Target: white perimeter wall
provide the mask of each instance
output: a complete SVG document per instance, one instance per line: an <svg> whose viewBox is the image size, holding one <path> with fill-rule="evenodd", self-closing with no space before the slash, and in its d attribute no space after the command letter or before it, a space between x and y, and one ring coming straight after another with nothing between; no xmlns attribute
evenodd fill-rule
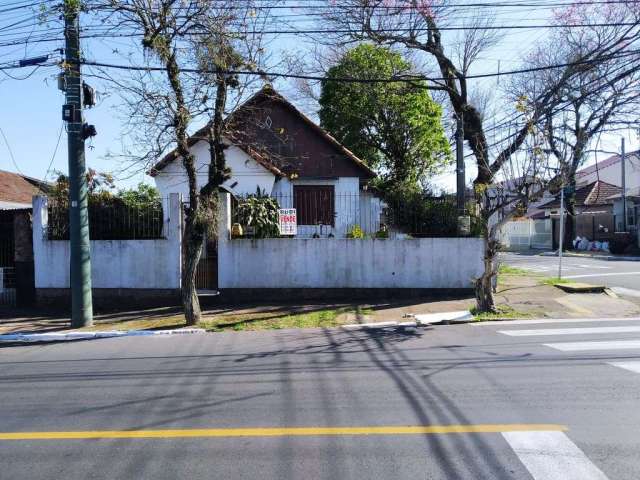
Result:
<svg viewBox="0 0 640 480"><path fill-rule="evenodd" d="M92 288L179 289L181 280L181 224L180 217L181 199L179 195L175 194L170 196L168 212L163 227L164 239L146 240L91 240ZM48 240L46 234L48 214L46 197L34 197L33 206L33 241L36 288L69 288L69 260L70 250L69 241L61 240Z"/></svg>
<svg viewBox="0 0 640 480"><path fill-rule="evenodd" d="M230 239L229 228L230 205L227 194L223 194L222 211L219 232L219 288L467 288L471 288L473 280L482 273L483 240L479 238L378 239L366 239L362 240L333 238L313 239Z"/></svg>

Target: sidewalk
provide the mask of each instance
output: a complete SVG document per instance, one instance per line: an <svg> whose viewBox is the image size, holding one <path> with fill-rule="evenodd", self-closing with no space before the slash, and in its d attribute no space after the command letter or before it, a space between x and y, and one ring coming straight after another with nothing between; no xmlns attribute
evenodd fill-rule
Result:
<svg viewBox="0 0 640 480"><path fill-rule="evenodd" d="M412 320L415 315L470 310L476 304L472 295L446 298L439 298L374 300L367 302L267 304L223 305L203 311L203 326L209 330L248 330L323 327L328 328L343 325L388 322L403 322ZM551 285L541 283L542 277L533 275L501 274L495 299L503 313L494 318L531 318L620 317L640 315L640 299L629 296L616 297L601 293L567 293ZM125 330L164 330L184 327L184 318L179 307L165 307L153 309L102 313L95 316L95 326L84 331ZM10 317L7 311L0 310L0 334L13 333L38 333L71 331L69 319L61 315L47 315L44 311L32 309Z"/></svg>

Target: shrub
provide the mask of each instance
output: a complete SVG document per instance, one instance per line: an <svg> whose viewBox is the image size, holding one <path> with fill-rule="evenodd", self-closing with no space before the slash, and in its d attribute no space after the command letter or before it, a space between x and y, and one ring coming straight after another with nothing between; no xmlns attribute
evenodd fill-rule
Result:
<svg viewBox="0 0 640 480"><path fill-rule="evenodd" d="M347 238L358 239L364 239L365 236L363 231L359 224L354 224L349 230L347 234Z"/></svg>
<svg viewBox="0 0 640 480"><path fill-rule="evenodd" d="M266 195L256 194L239 201L236 210L237 222L244 227L252 227L254 238L271 238L280 236L279 228L278 213L279 206L277 200Z"/></svg>

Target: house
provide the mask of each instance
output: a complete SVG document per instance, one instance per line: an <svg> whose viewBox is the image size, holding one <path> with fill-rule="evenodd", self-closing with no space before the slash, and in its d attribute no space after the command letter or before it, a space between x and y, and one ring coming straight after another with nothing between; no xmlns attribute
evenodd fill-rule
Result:
<svg viewBox="0 0 640 480"><path fill-rule="evenodd" d="M575 189L575 208L576 236L585 237L591 240L605 241L611 239L615 230L613 218L613 201L611 197L621 193L621 187L602 181L596 181ZM538 207L545 211L545 217L553 219L553 233L554 249L558 244L560 208L561 204L560 195L556 195L554 199Z"/></svg>
<svg viewBox="0 0 640 480"><path fill-rule="evenodd" d="M31 215L32 197L42 193L47 189L47 183L42 181L16 173L0 170L0 304L28 304L33 298L33 255L31 231Z"/></svg>
<svg viewBox="0 0 640 480"><path fill-rule="evenodd" d="M501 243L507 248L558 248L558 221L559 200L546 190L542 197L529 205L526 216L516 222L508 222L501 235ZM608 199L600 199L604 204L596 206L592 204L587 208L578 208L576 219L577 234L594 241L609 236L611 231L623 231L622 210L622 193L621 188ZM576 171L576 185L578 190L593 185L597 182L622 188L622 165L621 156L617 154ZM639 212L637 197L640 187L640 150L625 154L625 179L627 194L627 231L636 232ZM590 190L582 190L581 196ZM556 208L544 208L553 204ZM607 232L597 231L600 227ZM594 201L592 196L589 201ZM544 242L539 241L544 238Z"/></svg>
<svg viewBox="0 0 640 480"><path fill-rule="evenodd" d="M228 133L224 141L227 146L225 153L226 162L231 171L231 178L222 186L236 198L261 192L277 199L280 208L297 208L298 232L299 237L322 236L344 237L353 226L367 220L367 229L373 232L378 230L382 203L368 190L368 184L377 175L365 163L273 89L268 84L229 115L225 121ZM188 199L187 177L176 150L161 159L150 172L162 197L178 192ZM205 126L189 138L189 145L195 158L199 186L206 182L209 154Z"/></svg>
<svg viewBox="0 0 640 480"><path fill-rule="evenodd" d="M615 229L620 232L627 231L640 235L640 230L637 228L640 220L640 186L633 188L627 188L624 203L621 192L614 195L608 198L613 202L613 210ZM623 214L626 205L626 224Z"/></svg>
<svg viewBox="0 0 640 480"><path fill-rule="evenodd" d="M41 193L46 189L46 182L35 179L16 173L0 170L0 210L31 209L32 203L32 197Z"/></svg>
<svg viewBox="0 0 640 480"><path fill-rule="evenodd" d="M576 172L576 182L578 187L590 184L597 181L602 181L620 187L622 186L622 167L621 156L616 154L602 161L595 163ZM625 156L625 172L626 188L631 189L640 188L640 151L629 152Z"/></svg>

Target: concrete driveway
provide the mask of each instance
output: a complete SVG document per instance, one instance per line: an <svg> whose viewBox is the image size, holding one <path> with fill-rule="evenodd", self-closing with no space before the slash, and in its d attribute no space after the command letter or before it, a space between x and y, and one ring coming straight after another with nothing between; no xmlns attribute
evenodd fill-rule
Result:
<svg viewBox="0 0 640 480"><path fill-rule="evenodd" d="M640 261L609 261L603 258L577 257L562 257L563 278L588 283L597 284L624 289L635 291L640 297ZM501 261L508 265L529 270L547 276L558 277L558 257L539 256L539 252L529 252L505 252L500 254Z"/></svg>

